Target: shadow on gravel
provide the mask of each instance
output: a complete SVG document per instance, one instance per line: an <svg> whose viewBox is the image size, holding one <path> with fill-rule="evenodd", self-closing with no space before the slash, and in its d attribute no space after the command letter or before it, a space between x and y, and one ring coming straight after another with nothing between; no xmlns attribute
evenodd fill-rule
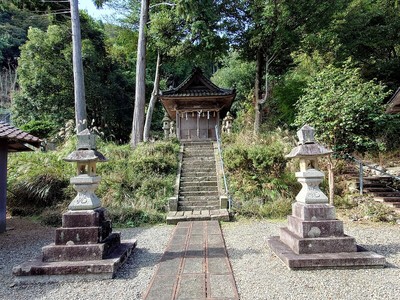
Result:
<svg viewBox="0 0 400 300"><path fill-rule="evenodd" d="M390 256L398 255L400 252L400 244L396 243L391 243L387 244L376 244L370 245L372 244L364 245L359 245L368 250L384 256L385 256L386 259L390 258ZM393 264L388 262L387 261L385 267L392 268L399 268L399 266Z"/></svg>

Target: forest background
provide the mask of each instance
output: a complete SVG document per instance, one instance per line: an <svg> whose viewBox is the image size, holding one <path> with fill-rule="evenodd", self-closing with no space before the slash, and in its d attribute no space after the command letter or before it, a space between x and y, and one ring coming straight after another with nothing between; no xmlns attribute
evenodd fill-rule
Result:
<svg viewBox="0 0 400 300"><path fill-rule="evenodd" d="M315 127L320 141L332 148L338 156L345 154L386 153L399 147L399 116L385 114L386 104L400 85L400 6L398 0L340 0L336 1L298 0L243 1L209 0L176 0L172 1L147 1L149 14L146 24L146 98L148 102L154 83L157 55L161 57L160 76L160 89L164 90L178 85L196 67L200 67L218 86L236 89L237 95L231 110L236 119L233 137L225 137L227 166L231 180L231 187L243 212L268 215L271 203L280 206L279 199L292 199L296 184L283 156L293 143L289 136L305 122ZM176 141L141 146L131 151L126 144L130 139L135 93L135 72L141 1L129 0L94 1L95 5L108 5L122 13L112 22L94 20L85 12L81 11L82 46L88 118L106 143L103 147L121 159L118 170L109 166L103 168L113 180L106 179L99 191L104 201L111 206L120 203L116 210L133 212L148 220L151 211L163 213L166 199L171 194L176 163L174 154L177 150ZM74 119L71 26L68 1L9 0L0 2L0 39L1 93L0 112L4 117L11 113L14 124L42 138L56 139L67 149L72 148L68 122ZM9 198L17 213L24 214L18 199L30 199L25 201L45 209L72 195L66 182L73 172L67 173L64 166L60 170L44 173L26 168L26 181L13 180L13 166L9 182L12 192ZM163 114L162 106L157 101L152 119L151 140L160 138ZM145 172L153 174L156 181L143 183L147 175L128 174L137 162ZM48 154L49 170L61 160L62 150L54 154ZM65 188L61 194L53 195L48 183L53 181ZM18 191L32 191L32 195L17 198ZM31 157L18 156L30 166ZM148 162L140 158L144 153L151 154ZM15 166L16 174L22 171L20 163ZM46 182L41 191L36 185Z"/></svg>

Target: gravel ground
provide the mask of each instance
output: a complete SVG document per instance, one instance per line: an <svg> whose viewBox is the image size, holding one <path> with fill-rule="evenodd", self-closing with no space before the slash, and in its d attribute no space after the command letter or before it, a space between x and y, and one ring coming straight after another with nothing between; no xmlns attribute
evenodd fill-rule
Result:
<svg viewBox="0 0 400 300"><path fill-rule="evenodd" d="M108 299L118 300L123 299L140 299L149 284L155 270L156 265L164 251L174 226L164 225L148 227L133 228L113 231L121 231L121 239L137 239L138 243L137 247L124 266L119 270L115 279L89 282L71 282L13 286L13 279L11 275L13 266L17 265L39 254L42 246L54 242L54 229L43 227L25 219L9 219L6 226L15 228L0 235L0 299L14 300L39 299L65 300L70 299L76 300L93 299L99 300Z"/></svg>
<svg viewBox="0 0 400 300"><path fill-rule="evenodd" d="M386 257L389 266L383 269L335 270L300 271L290 271L267 247L266 240L269 236L278 234L278 228L286 225L286 222L253 221L243 220L235 223L224 223L222 227L240 295L242 300L274 299L399 299L400 291L400 243L399 226L349 223L345 223L345 232L355 237L359 244ZM9 219L7 225L15 228L0 235L0 299L75 299L140 299L149 283L174 227L168 225L123 229L121 234L124 239L138 239L138 245L127 262L119 271L116 279L90 282L74 282L13 286L12 267L21 263L39 254L41 247L54 241L54 229L43 227L25 219Z"/></svg>
<svg viewBox="0 0 400 300"><path fill-rule="evenodd" d="M334 269L306 271L290 271L272 252L268 247L266 241L268 237L279 234L278 228L286 226L286 222L250 221L230 223L222 224L225 240L241 299L261 300L270 299L353 299L400 299L400 234L398 225L367 224L345 223L345 233L355 237L358 244L368 249L386 257L387 265L384 269Z"/></svg>

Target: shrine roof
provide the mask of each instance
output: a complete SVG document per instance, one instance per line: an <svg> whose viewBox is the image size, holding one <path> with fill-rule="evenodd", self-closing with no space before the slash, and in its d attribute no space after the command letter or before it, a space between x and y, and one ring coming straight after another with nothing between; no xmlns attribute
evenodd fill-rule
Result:
<svg viewBox="0 0 400 300"><path fill-rule="evenodd" d="M28 151L32 150L27 144L37 148L40 147L41 139L19 129L4 122L0 122L0 140L7 140L8 144L8 152Z"/></svg>
<svg viewBox="0 0 400 300"><path fill-rule="evenodd" d="M225 113L230 107L232 102L236 95L235 89L229 89L221 88L214 84L203 74L202 70L198 68L194 68L191 74L178 86L169 90L160 92L159 98L163 104L171 118L175 120L175 111L183 109L199 109L224 111Z"/></svg>

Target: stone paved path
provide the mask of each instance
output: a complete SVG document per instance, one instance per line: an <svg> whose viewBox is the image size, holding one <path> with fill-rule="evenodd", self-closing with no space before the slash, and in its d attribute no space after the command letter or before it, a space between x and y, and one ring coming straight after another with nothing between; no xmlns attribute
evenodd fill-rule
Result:
<svg viewBox="0 0 400 300"><path fill-rule="evenodd" d="M221 229L218 221L193 221L191 222L181 222L177 224L166 250L163 255L144 298L146 300L162 300L167 299L192 300L212 300L239 299L237 290L232 270L227 254Z"/></svg>

